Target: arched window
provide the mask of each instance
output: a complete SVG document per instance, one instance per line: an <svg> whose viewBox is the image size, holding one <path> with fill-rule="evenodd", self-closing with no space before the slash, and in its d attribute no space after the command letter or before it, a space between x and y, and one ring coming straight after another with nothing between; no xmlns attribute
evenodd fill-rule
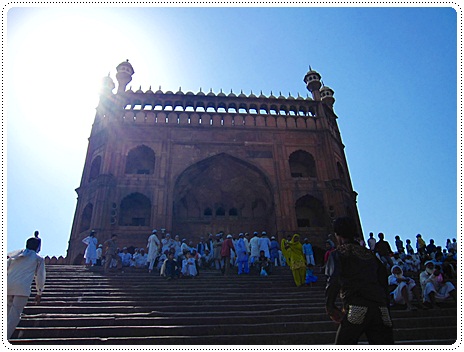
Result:
<svg viewBox="0 0 464 352"><path fill-rule="evenodd" d="M304 177L316 177L316 166L314 157L310 153L300 150L298 150L290 155L289 160L289 164L290 168L291 176L295 178Z"/></svg>
<svg viewBox="0 0 464 352"><path fill-rule="evenodd" d="M151 149L146 146L142 145L135 148L130 151L127 156L126 163L125 174L153 174L155 166L155 154L152 149Z"/></svg>
<svg viewBox="0 0 464 352"><path fill-rule="evenodd" d="M91 182L97 178L100 173L101 163L101 156L97 156L92 162L90 170L89 177L88 181Z"/></svg>
<svg viewBox="0 0 464 352"><path fill-rule="evenodd" d="M229 216L238 216L238 212L236 208L233 208L229 209Z"/></svg>
<svg viewBox="0 0 464 352"><path fill-rule="evenodd" d="M325 212L321 201L313 196L307 195L297 200L295 208L297 223L299 228L306 227L321 227L325 225Z"/></svg>
<svg viewBox="0 0 464 352"><path fill-rule="evenodd" d="M122 199L120 207L120 212L119 225L124 226L150 226L151 210L151 203L149 199L145 196L139 193L134 193Z"/></svg>
<svg viewBox="0 0 464 352"><path fill-rule="evenodd" d="M83 232L90 229L91 222L92 218L93 209L93 205L94 204L90 203L85 206L85 207L82 213L81 218L79 230L79 232Z"/></svg>
<svg viewBox="0 0 464 352"><path fill-rule="evenodd" d="M204 216L212 216L212 209L210 208L206 208L204 211Z"/></svg>
<svg viewBox="0 0 464 352"><path fill-rule="evenodd" d="M216 209L216 216L225 216L225 209L222 207L218 207L220 208Z"/></svg>
<svg viewBox="0 0 464 352"><path fill-rule="evenodd" d="M341 164L339 163L341 162L337 162L337 168L339 176L339 179L344 180L345 180L345 173L343 168Z"/></svg>

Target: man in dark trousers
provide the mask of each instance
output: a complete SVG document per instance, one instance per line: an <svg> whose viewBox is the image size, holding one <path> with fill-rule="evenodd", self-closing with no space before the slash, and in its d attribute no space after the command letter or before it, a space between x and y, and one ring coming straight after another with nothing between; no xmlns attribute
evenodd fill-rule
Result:
<svg viewBox="0 0 464 352"><path fill-rule="evenodd" d="M339 245L330 255L326 267L327 284L326 291L326 310L331 319L340 324L337 332L335 344L341 345L356 344L363 333L366 334L369 344L394 344L393 331L388 306L388 274L385 267L370 250L359 245L354 239L356 231L356 226L351 218L337 218L334 223L334 232ZM339 293L343 303L343 309L336 307L335 302Z"/></svg>

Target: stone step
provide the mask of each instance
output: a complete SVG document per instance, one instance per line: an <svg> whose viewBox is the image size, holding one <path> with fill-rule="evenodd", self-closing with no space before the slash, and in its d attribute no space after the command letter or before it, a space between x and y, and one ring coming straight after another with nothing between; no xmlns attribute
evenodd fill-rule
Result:
<svg viewBox="0 0 464 352"><path fill-rule="evenodd" d="M295 287L291 272L288 267L275 268L274 274L265 278L257 275L239 276L235 273L226 278L216 270L204 271L198 278L167 281L158 275L140 270L127 270L123 273L102 274L101 268L87 268L80 266L58 266L47 266L47 280L42 302L38 305L33 304L33 294L24 310L24 315L11 341L12 344L37 345L47 344L60 345L86 344L143 345L159 344L168 345L234 345L333 344L337 327L326 315L324 305L325 277L319 273L320 280L311 287ZM391 312L394 328L396 344L453 344L457 337L457 309L455 304L447 304L440 309L407 311L394 307ZM365 338L360 344L366 344Z"/></svg>
<svg viewBox="0 0 464 352"><path fill-rule="evenodd" d="M106 316L84 315L78 316L74 315L58 316L29 316L22 321L21 327L86 327L93 326L97 327L108 326L148 326L199 325L211 325L224 323L224 317L220 316L212 316L208 314L200 314L193 316L133 316L129 317L125 315L117 317L110 315ZM266 323L290 323L299 322L303 323L326 322L331 322L325 312L309 314L288 314L282 312L265 315L233 315L227 316L227 324L254 324L263 323L263 317ZM399 317L392 314L395 329L415 327L416 326L426 327L441 326L457 326L457 317L453 316L440 315L434 319L424 319L424 316L418 315L410 315L406 317Z"/></svg>

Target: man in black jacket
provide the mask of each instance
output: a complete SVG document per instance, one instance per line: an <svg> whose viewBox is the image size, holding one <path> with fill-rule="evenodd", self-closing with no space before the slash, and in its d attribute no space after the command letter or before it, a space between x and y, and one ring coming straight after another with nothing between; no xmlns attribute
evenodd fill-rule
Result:
<svg viewBox="0 0 464 352"><path fill-rule="evenodd" d="M350 344L357 344L361 335L365 333L370 344L393 344L393 330L388 308L388 274L385 267L371 251L359 245L354 239L356 228L352 219L344 217L334 221L334 232L339 245L336 250L331 253L326 268L327 283L326 292L326 310L331 319L340 324L337 334L335 344L345 345ZM344 305L342 309L338 308L335 303L339 293Z"/></svg>

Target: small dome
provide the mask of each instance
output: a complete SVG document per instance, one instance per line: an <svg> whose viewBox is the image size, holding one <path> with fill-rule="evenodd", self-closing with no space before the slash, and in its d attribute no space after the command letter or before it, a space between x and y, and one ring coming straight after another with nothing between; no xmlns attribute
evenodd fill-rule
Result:
<svg viewBox="0 0 464 352"><path fill-rule="evenodd" d="M225 97L227 96L223 93L222 89L221 89L219 94L216 96L221 97Z"/></svg>
<svg viewBox="0 0 464 352"><path fill-rule="evenodd" d="M195 94L190 91L185 94L186 95L191 96Z"/></svg>
<svg viewBox="0 0 464 352"><path fill-rule="evenodd" d="M143 95L143 91L141 89L141 85L139 88L135 93L142 93Z"/></svg>
<svg viewBox="0 0 464 352"><path fill-rule="evenodd" d="M127 92L125 93L134 94L133 89L132 91L132 87L130 87L129 90L125 91Z"/></svg>
<svg viewBox="0 0 464 352"><path fill-rule="evenodd" d="M126 61L119 64L116 68L117 72L126 72L132 75L134 74L134 70L132 66L129 62L129 60L126 60Z"/></svg>
<svg viewBox="0 0 464 352"><path fill-rule="evenodd" d="M269 97L269 98L273 99L277 99L276 98L273 94L271 90L271 93Z"/></svg>
<svg viewBox="0 0 464 352"><path fill-rule="evenodd" d="M253 94L252 90L249 96L249 98L255 98L257 97Z"/></svg>
<svg viewBox="0 0 464 352"><path fill-rule="evenodd" d="M228 97L236 97L236 96L233 92L231 88L231 91L228 95Z"/></svg>
<svg viewBox="0 0 464 352"><path fill-rule="evenodd" d="M217 96L212 92L212 88L211 87L209 94L208 92L207 96L211 96L212 97Z"/></svg>
<svg viewBox="0 0 464 352"><path fill-rule="evenodd" d="M262 90L261 90L259 98L265 98L267 97L263 95Z"/></svg>
<svg viewBox="0 0 464 352"><path fill-rule="evenodd" d="M334 92L331 88L327 86L324 86L320 89L321 95L325 96L330 95L328 96L333 96Z"/></svg>
<svg viewBox="0 0 464 352"><path fill-rule="evenodd" d="M181 91L181 87L179 87L179 91L175 93L178 95L183 95L185 94Z"/></svg>
<svg viewBox="0 0 464 352"><path fill-rule="evenodd" d="M238 97L241 98L246 98L246 96L243 92L243 90L241 90L241 92Z"/></svg>
<svg viewBox="0 0 464 352"><path fill-rule="evenodd" d="M169 94L173 95L174 93L172 91L168 91L164 94Z"/></svg>
<svg viewBox="0 0 464 352"><path fill-rule="evenodd" d="M291 95L290 91L289 94L288 99L291 100L295 100L295 98Z"/></svg>
<svg viewBox="0 0 464 352"><path fill-rule="evenodd" d="M304 100L304 98L300 96L299 92L298 94L298 98L297 96L296 100Z"/></svg>
<svg viewBox="0 0 464 352"><path fill-rule="evenodd" d="M201 87L200 90L197 94L197 95L204 96L206 95L203 93Z"/></svg>
<svg viewBox="0 0 464 352"><path fill-rule="evenodd" d="M159 89L154 93L157 94L163 94L162 89L161 91L161 86L159 86Z"/></svg>
<svg viewBox="0 0 464 352"><path fill-rule="evenodd" d="M306 74L304 78L304 82L307 83L315 81L319 81L321 80L321 76L318 72L310 68L309 70Z"/></svg>
<svg viewBox="0 0 464 352"><path fill-rule="evenodd" d="M154 94L154 93L151 88L151 87L150 85L149 90L146 91L145 94Z"/></svg>
<svg viewBox="0 0 464 352"><path fill-rule="evenodd" d="M281 92L280 93L279 99L285 99L287 98L283 96Z"/></svg>

